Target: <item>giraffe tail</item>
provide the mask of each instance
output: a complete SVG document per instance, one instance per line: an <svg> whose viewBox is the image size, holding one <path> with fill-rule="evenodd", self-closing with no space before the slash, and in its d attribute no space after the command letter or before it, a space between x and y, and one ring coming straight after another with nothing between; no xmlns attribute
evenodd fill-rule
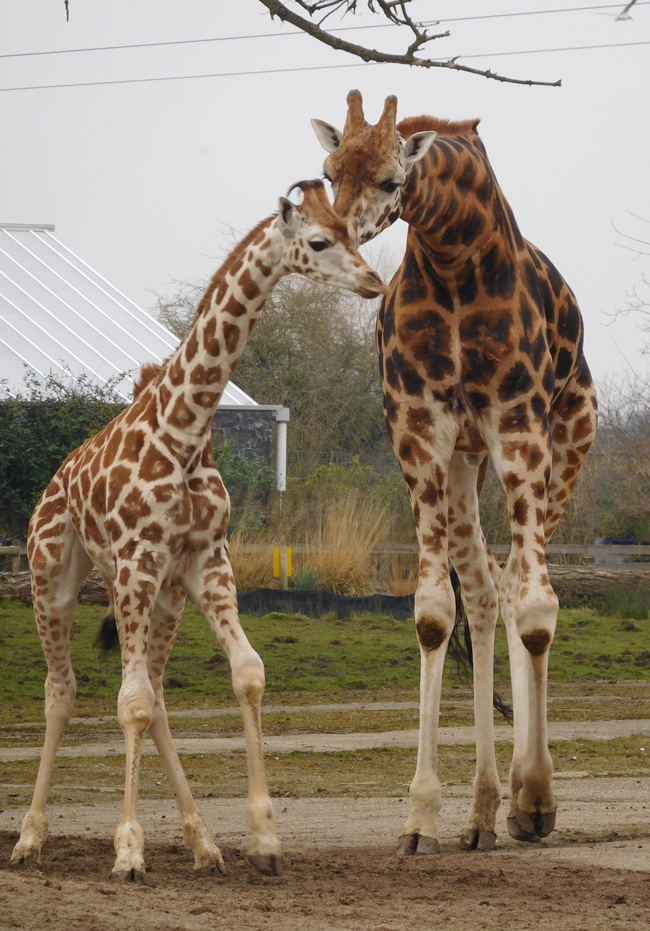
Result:
<svg viewBox="0 0 650 931"><path fill-rule="evenodd" d="M448 651L455 663L457 671L461 678L469 679L473 672L473 653L470 628L467 616L462 599L460 580L452 566L449 565L450 579L454 590L456 602L456 614L454 627L449 642ZM511 707L500 697L498 693L493 692L493 708L509 722L513 721L513 712Z"/></svg>
<svg viewBox="0 0 650 931"><path fill-rule="evenodd" d="M112 611L105 616L98 631L96 638L95 643L103 652L107 652L119 645L119 640L116 622L114 613Z"/></svg>

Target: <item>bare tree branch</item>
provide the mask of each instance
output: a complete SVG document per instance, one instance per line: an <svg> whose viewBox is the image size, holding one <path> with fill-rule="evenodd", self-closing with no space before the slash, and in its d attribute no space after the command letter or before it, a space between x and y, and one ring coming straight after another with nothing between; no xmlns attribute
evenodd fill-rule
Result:
<svg viewBox="0 0 650 931"><path fill-rule="evenodd" d="M606 314L612 324L620 317L626 317L631 313L642 314L639 328L642 332L650 334L650 280L643 273L640 280L627 295L627 306ZM650 253L638 247L626 245L617 241L616 245L622 248L635 253L635 259L645 256L650 256ZM612 220L613 228L628 241L650 247L650 242L619 231ZM650 356L650 343L645 343L641 349L643 355ZM644 222L650 222L647 218L636 215L632 211L628 211L632 216Z"/></svg>
<svg viewBox="0 0 650 931"><path fill-rule="evenodd" d="M414 21L408 13L407 5L411 0L366 0L371 13L382 13L391 23L408 28L413 33L413 40L404 54L398 55L379 51L343 40L322 27L327 18L335 13L349 14L357 12L359 0L296 0L294 1L312 17L323 14L319 20L307 19L294 12L278 0L259 0L269 11L270 15L295 26L314 38L332 48L346 52L369 62L402 64L423 68L440 68L473 74L506 83L557 87L561 86L561 80L550 82L510 78L488 70L477 69L458 63L458 57L445 60L434 60L416 56L425 44L436 39L450 36L449 32L430 35L424 23Z"/></svg>
<svg viewBox="0 0 650 931"><path fill-rule="evenodd" d="M617 234L622 236L631 242L635 242L640 243L644 246L650 247L650 243L646 240L637 238L618 230L613 221L611 223ZM642 249L638 249L624 244L617 241L616 245L628 251L631 251L635 253L637 258L642 255L650 255L650 252L647 252ZM650 222L645 218L639 217L630 211L627 211L634 217L645 222Z"/></svg>
<svg viewBox="0 0 650 931"><path fill-rule="evenodd" d="M633 261L643 255L650 256L650 252L646 252L629 246L627 246L620 242L616 241L616 245L621 248L627 251L633 252L635 254L635 258ZM643 242L642 240L638 240L639 242Z"/></svg>
<svg viewBox="0 0 650 931"><path fill-rule="evenodd" d="M646 223L650 223L650 219L641 216L636 214L632 211L628 209L628 213L635 218L641 220L641 221Z"/></svg>

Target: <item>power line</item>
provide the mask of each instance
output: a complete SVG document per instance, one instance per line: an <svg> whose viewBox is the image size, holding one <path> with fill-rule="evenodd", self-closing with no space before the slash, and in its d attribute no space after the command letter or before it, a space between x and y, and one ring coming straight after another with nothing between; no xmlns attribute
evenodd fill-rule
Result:
<svg viewBox="0 0 650 931"><path fill-rule="evenodd" d="M570 12L589 11L605 9L620 9L621 2L602 5L586 6L563 8L558 8L550 10L544 10L524 11L496 14L483 14L478 16L460 17L431 21L431 23L425 23L425 25L432 25L435 23L440 23L502 18L517 17L533 15L543 15ZM637 6L650 5L650 0L636 0L635 5Z"/></svg>
<svg viewBox="0 0 650 931"><path fill-rule="evenodd" d="M64 49L0 54L0 59L49 55L82 53L115 50L126 50L159 47L167 47L194 44L245 40L250 39L272 39L290 36L305 35L302 29L283 32L243 35L157 42L70 49ZM602 5L561 8L550 10L539 10L449 18L424 23L425 26L447 23L494 19L609 9L618 9L621 3L612 3ZM397 24L385 23L346 27L328 30L332 33L384 28L395 28ZM650 0L637 0L637 6L650 5Z"/></svg>
<svg viewBox="0 0 650 931"><path fill-rule="evenodd" d="M27 90L68 88L173 81L214 78L302 72L360 67L377 64L364 62L347 64L259 70L206 74L184 75L101 81L0 88L0 92L22 91ZM537 49L454 56L453 61L479 58L575 51L650 45L650 40L637 42L542 49ZM432 60L443 62L453 60L446 57Z"/></svg>
<svg viewBox="0 0 650 931"><path fill-rule="evenodd" d="M233 72L206 74L157 77L133 79L126 79L103 81L17 87L13 88L0 88L0 92L58 88L82 87L155 82L178 80L184 80L254 75L336 69L341 68L364 67L366 62L341 65L318 66Z"/></svg>
<svg viewBox="0 0 650 931"><path fill-rule="evenodd" d="M499 57L515 55L574 51L581 50L587 50L650 45L650 40L644 41L625 43L601 44L583 46L551 48L547 49L535 49L516 51L509 51L493 53L485 53L470 55L463 55L457 56L457 60L466 59L472 59L488 57Z"/></svg>

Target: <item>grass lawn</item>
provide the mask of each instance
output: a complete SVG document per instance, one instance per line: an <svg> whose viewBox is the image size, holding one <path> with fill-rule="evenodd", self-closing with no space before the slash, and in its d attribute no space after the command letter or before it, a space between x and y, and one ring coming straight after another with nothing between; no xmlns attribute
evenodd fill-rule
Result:
<svg viewBox="0 0 650 931"><path fill-rule="evenodd" d="M407 795L415 764L415 750L390 748L330 753L299 752L265 755L265 767L271 795L277 797L378 797ZM557 774L588 773L594 776L648 777L649 772L645 750L647 738L633 736L606 741L579 740L550 742L549 746ZM123 794L125 757L117 754L108 758L56 759L49 799L51 803L98 803L119 800ZM248 788L244 753L182 755L182 764L196 798L217 797L246 797ZM471 746L439 747L439 773L444 786L457 786L461 795L470 792L475 769L475 749ZM10 808L29 804L37 770L37 761L2 763L2 783L0 787L0 806ZM144 756L141 763L139 795L144 798L174 798L157 756ZM506 798L512 743L496 743L497 766Z"/></svg>
<svg viewBox="0 0 650 931"><path fill-rule="evenodd" d="M342 621L327 615L319 619L274 613L261 618L242 616L241 620L250 640L266 664L267 701L287 704L320 701L352 701L416 699L419 677L419 652L413 621L399 621L387 616L371 616ZM555 641L550 654L550 677L553 687L561 683L564 693L594 680L650 679L650 621L601 617L586 609L561 610ZM202 616L193 606L187 607L167 669L165 683L167 705L170 709L207 708L234 704L229 665ZM45 665L31 609L16 602L0 601L0 723L42 720ZM80 606L76 609L72 639L72 654L78 689L75 715L114 714L121 673L119 653L102 654L93 642L105 611L101 606ZM496 688L507 696L509 680L504 625L498 624L496 654ZM450 661L446 667L446 687L468 685Z"/></svg>
<svg viewBox="0 0 650 931"><path fill-rule="evenodd" d="M264 734L360 732L418 727L418 713L414 708L313 711L303 705L379 701L418 701L419 651L413 624L380 615L341 621L329 615L317 620L295 615L272 614L262 618L242 616L242 625L266 664L267 679L266 705L301 706L293 710L270 709L263 719ZM591 720L650 717L650 621L601 617L588 610L561 610L551 661L549 720ZM415 751L391 748L339 753L303 753L265 754L270 791L274 796L404 796L413 774ZM167 707L182 713L170 719L175 737L240 736L242 719L227 714L192 717L190 711L234 707L229 666L202 616L191 606L187 608L166 674ZM0 601L0 746L41 746L44 733L43 722L43 686L46 670L30 607ZM105 609L80 605L75 614L71 651L79 689L74 721L66 729L63 745L108 740L121 745L121 734L114 718L120 679L120 653L102 654L93 643ZM557 771L643 776L650 772L645 759L647 736L603 741L582 740L550 742ZM49 800L75 804L119 799L123 790L124 756L119 752L103 758L57 759ZM247 791L244 753L183 755L183 765L197 797L244 796ZM471 685L448 661L440 725L472 724ZM35 760L0 765L0 806L11 808L29 803L37 767ZM475 748L470 746L439 747L441 779L461 793L470 790L475 762ZM141 790L144 797L171 797L158 757L149 755L142 760ZM499 624L496 653L496 688L505 698L510 697L505 631ZM511 743L497 743L498 768L505 789L512 747Z"/></svg>

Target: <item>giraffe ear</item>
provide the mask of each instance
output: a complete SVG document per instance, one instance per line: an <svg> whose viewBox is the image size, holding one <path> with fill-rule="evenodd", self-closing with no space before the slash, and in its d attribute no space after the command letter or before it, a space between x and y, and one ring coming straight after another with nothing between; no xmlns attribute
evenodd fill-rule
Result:
<svg viewBox="0 0 650 931"><path fill-rule="evenodd" d="M336 128L329 124L316 119L312 119L311 124L322 146L328 153L332 153L340 146L342 134Z"/></svg>
<svg viewBox="0 0 650 931"><path fill-rule="evenodd" d="M295 206L291 201L284 197L280 197L279 202L278 227L282 233L287 238L291 238L297 230L298 226L298 219Z"/></svg>
<svg viewBox="0 0 650 931"><path fill-rule="evenodd" d="M433 141L438 134L434 131L423 131L411 135L405 143L404 150L407 166L410 166L421 159L428 151Z"/></svg>

